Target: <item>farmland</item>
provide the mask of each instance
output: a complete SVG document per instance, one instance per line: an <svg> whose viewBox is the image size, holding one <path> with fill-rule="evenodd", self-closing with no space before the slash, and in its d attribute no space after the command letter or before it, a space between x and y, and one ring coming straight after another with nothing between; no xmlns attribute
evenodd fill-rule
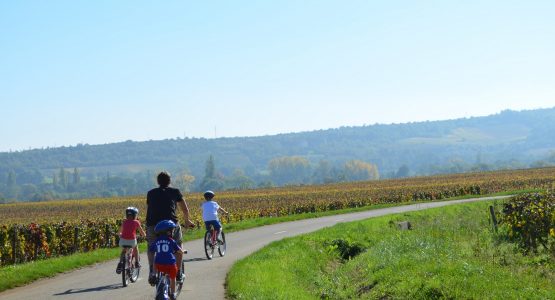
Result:
<svg viewBox="0 0 555 300"><path fill-rule="evenodd" d="M478 173L377 181L360 182L313 186L299 186L270 189L218 192L216 200L232 214L229 220L223 221L232 223L262 217L274 217L311 212L317 212L382 204L399 204L417 201L430 201L455 197L490 194L500 192L531 189L552 189L555 182L555 168L536 169ZM145 218L146 198L142 195L134 197L102 199L74 200L33 203L10 204L0 205L0 265L15 263L63 255L77 251L87 251L98 248L114 246L119 221L126 206L137 206L140 210L140 219ZM194 222L201 222L200 208L201 194L185 194ZM14 255L14 248L16 253L25 253L25 255Z"/></svg>

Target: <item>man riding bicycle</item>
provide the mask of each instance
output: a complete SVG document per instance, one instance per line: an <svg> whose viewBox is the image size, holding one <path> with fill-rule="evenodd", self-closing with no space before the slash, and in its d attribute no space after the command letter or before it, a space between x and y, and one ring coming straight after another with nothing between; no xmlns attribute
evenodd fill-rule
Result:
<svg viewBox="0 0 555 300"><path fill-rule="evenodd" d="M157 177L157 181L160 187L150 190L147 194L147 216L146 220L147 228L147 240L150 245L156 241L156 236L155 227L160 221L167 220L174 222L176 226L173 232L173 238L177 245L181 247L182 241L182 234L180 225L179 225L176 211L178 206L182 210L184 218L184 225L188 227L195 227L189 218L189 209L179 189L170 187L171 178L168 172L160 172ZM153 285L155 282L155 274L153 271L153 264L154 252L148 250L149 272L149 283ZM177 280L182 281L182 271L178 271Z"/></svg>

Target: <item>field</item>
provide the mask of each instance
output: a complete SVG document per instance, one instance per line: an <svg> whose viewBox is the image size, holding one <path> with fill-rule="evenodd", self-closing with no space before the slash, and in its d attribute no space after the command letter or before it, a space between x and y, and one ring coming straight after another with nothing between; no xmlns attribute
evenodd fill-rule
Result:
<svg viewBox="0 0 555 300"><path fill-rule="evenodd" d="M493 205L500 209L502 202L488 201L373 218L362 221L341 224L312 233L275 242L235 264L227 278L228 298L233 299L553 299L555 292L555 259L547 254L550 250L527 256L517 249L516 244L507 239L506 231L495 232L491 224L488 206ZM413 230L400 231L395 224L400 221L410 221Z"/></svg>
<svg viewBox="0 0 555 300"><path fill-rule="evenodd" d="M552 189L555 182L555 168L478 173L390 180L361 182L314 186L304 186L257 190L221 192L217 194L216 200L233 215L228 219L224 219L224 223L234 223L244 220L262 217L274 217L312 212L318 212L348 208L363 207L379 204L395 204L419 201L430 201L461 196L490 194L500 192L531 189ZM115 246L118 223L126 206L137 206L140 210L140 218L145 216L146 201L144 196L122 198L57 201L37 203L24 203L0 205L0 266L58 256L76 252ZM190 208L193 220L198 223L201 221L200 210L201 194L187 194L186 198Z"/></svg>

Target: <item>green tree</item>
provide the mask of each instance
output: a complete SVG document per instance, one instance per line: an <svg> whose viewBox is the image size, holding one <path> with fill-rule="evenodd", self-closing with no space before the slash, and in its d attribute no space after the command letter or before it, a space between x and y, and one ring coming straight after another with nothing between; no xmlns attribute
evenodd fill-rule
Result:
<svg viewBox="0 0 555 300"><path fill-rule="evenodd" d="M59 171L59 183L62 188L67 189L68 185L68 176L66 171L62 166Z"/></svg>
<svg viewBox="0 0 555 300"><path fill-rule="evenodd" d="M210 190L220 190L224 189L223 176L217 174L216 170L214 157L211 154L206 162L205 169L205 175L199 186L201 191Z"/></svg>
<svg viewBox="0 0 555 300"><path fill-rule="evenodd" d="M410 176L409 175L410 171L407 165L403 164L398 170L395 175L396 178L401 178Z"/></svg>
<svg viewBox="0 0 555 300"><path fill-rule="evenodd" d="M329 162L325 160L320 160L314 172L313 179L314 183L330 183L335 181L332 174L332 169Z"/></svg>
<svg viewBox="0 0 555 300"><path fill-rule="evenodd" d="M21 197L26 201L34 200L35 197L38 192L38 188L35 185L31 184L23 184L21 187Z"/></svg>
<svg viewBox="0 0 555 300"><path fill-rule="evenodd" d="M7 197L12 199L16 199L18 198L19 190L16 180L16 175L15 171L11 170L9 170L6 182L7 193Z"/></svg>
<svg viewBox="0 0 555 300"><path fill-rule="evenodd" d="M237 169L236 169L231 176L226 178L225 183L225 188L228 189L242 190L254 188L255 184L253 180L246 175L243 170Z"/></svg>
<svg viewBox="0 0 555 300"><path fill-rule="evenodd" d="M216 176L215 164L213 155L210 155L207 161L206 160L205 171L205 178L215 178Z"/></svg>
<svg viewBox="0 0 555 300"><path fill-rule="evenodd" d="M311 168L309 161L306 158L298 156L287 156L285 157L280 157L272 159L269 163L268 169L269 167L270 174L273 179L278 185L289 184L296 184L305 183L309 181L309 176Z"/></svg>
<svg viewBox="0 0 555 300"><path fill-rule="evenodd" d="M59 184L58 177L56 173L54 173L52 179L52 184L54 189L56 189L57 188Z"/></svg>
<svg viewBox="0 0 555 300"><path fill-rule="evenodd" d="M73 184L77 186L78 185L79 185L81 180L80 175L80 173L78 169L76 168L74 168L73 177Z"/></svg>
<svg viewBox="0 0 555 300"><path fill-rule="evenodd" d="M16 179L16 175L14 171L12 170L11 169L8 173L6 183L7 188L14 188L17 184Z"/></svg>

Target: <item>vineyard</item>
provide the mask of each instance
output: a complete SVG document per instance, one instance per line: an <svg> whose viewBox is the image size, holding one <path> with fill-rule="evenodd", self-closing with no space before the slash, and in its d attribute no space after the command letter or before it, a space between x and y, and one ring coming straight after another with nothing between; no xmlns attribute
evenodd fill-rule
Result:
<svg viewBox="0 0 555 300"><path fill-rule="evenodd" d="M216 199L224 208L232 213L231 217L223 222L238 222L242 220L263 217L273 217L311 212L317 212L390 203L404 203L416 201L431 201L460 196L489 194L498 192L528 189L552 189L555 185L555 168L463 174L405 179L361 182L314 186L300 186L281 188L223 192L217 193ZM78 251L88 251L103 247L114 247L117 243L117 234L120 222L126 207L135 206L140 209L139 219L143 220L146 209L146 196L122 198L75 200L0 205L0 266L64 255ZM185 195L194 222L201 223L200 205L202 197L199 193Z"/></svg>

